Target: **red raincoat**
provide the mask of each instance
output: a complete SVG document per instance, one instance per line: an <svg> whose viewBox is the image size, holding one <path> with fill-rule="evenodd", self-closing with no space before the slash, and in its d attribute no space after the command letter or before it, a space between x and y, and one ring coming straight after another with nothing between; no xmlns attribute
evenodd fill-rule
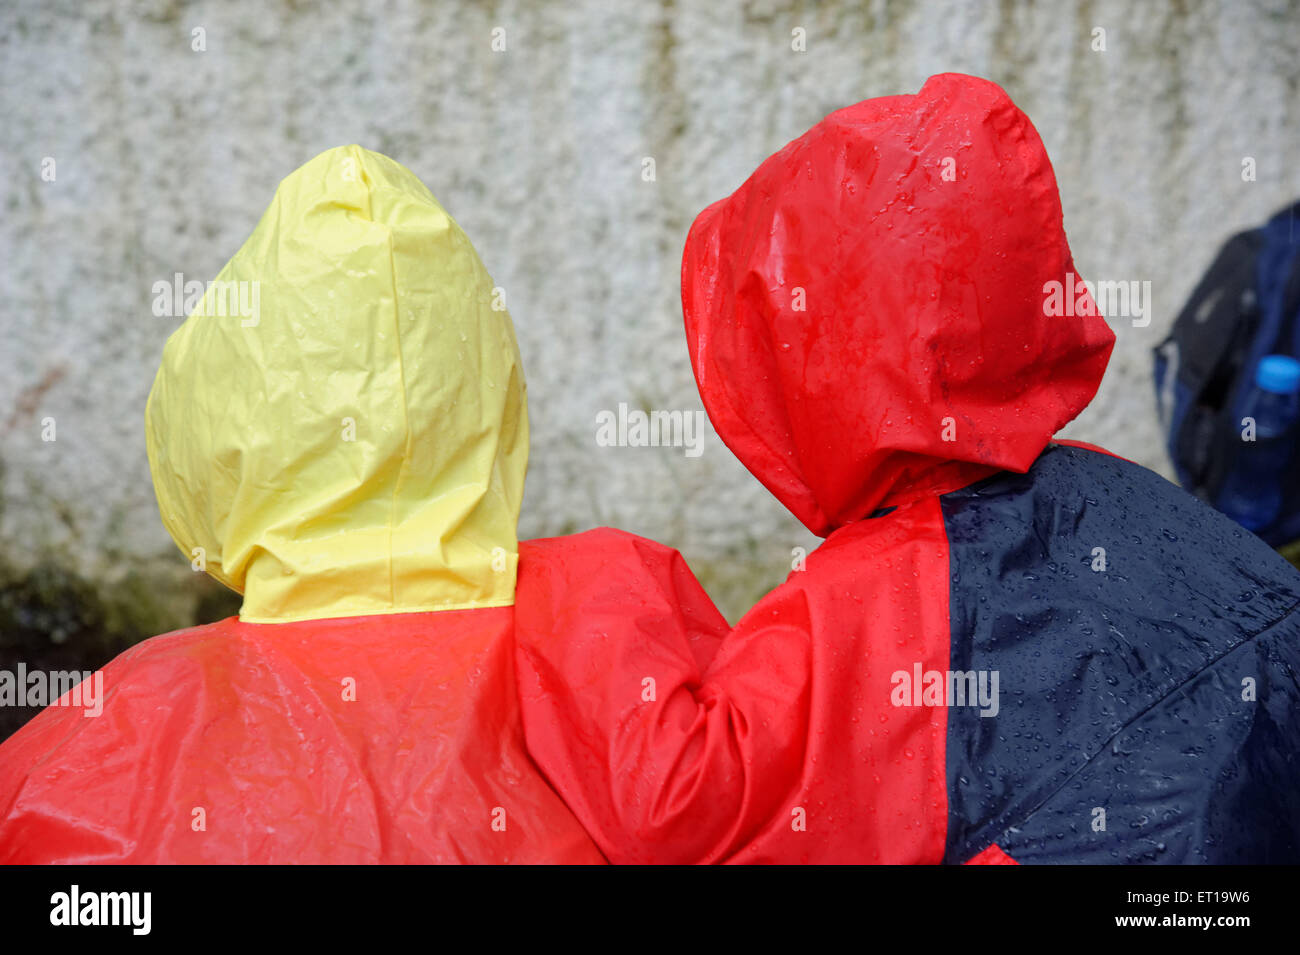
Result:
<svg viewBox="0 0 1300 955"><path fill-rule="evenodd" d="M710 206L695 221L686 243L681 279L687 336L700 393L718 433L752 473L825 542L789 578L729 629L676 552L613 530L529 544L522 552L517 625L522 709L529 751L612 862L1182 862L1297 862L1300 849L1300 574L1252 535L1151 472L1087 446L1049 440L1093 398L1114 340L1074 271L1052 170L1035 129L998 86L968 76L937 75L916 95L871 100L834 113L765 162L734 194Z"/></svg>
<svg viewBox="0 0 1300 955"><path fill-rule="evenodd" d="M1100 317L1055 318L1044 313L1044 286L1074 273L1052 168L1034 127L998 86L966 76L934 76L918 94L873 99L835 112L765 162L735 193L704 210L691 228L682 263L682 293L688 343L702 399L721 438L751 471L826 543L730 630L676 552L612 530L530 544L520 556L520 686L529 750L611 861L934 862L944 858L947 817L944 709L891 706L891 676L916 664L947 669L950 642L948 549L939 497L1004 469L1022 472L1096 393L1114 338Z"/></svg>

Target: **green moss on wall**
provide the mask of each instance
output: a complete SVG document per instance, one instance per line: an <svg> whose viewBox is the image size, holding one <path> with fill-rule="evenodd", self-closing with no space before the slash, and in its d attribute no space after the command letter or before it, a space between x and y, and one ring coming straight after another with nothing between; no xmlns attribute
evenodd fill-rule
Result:
<svg viewBox="0 0 1300 955"><path fill-rule="evenodd" d="M29 670L95 670L140 640L162 632L212 621L238 611L240 597L203 575L163 576L162 580L148 579L142 572L133 572L109 587L83 577L55 560L46 560L24 571L0 562L0 669L15 671L20 662ZM4 739L34 715L37 708L0 706L0 739Z"/></svg>

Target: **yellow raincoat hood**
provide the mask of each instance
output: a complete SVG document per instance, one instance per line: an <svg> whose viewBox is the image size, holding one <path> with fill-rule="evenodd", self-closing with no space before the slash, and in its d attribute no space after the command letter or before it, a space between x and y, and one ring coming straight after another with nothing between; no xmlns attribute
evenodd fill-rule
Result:
<svg viewBox="0 0 1300 955"><path fill-rule="evenodd" d="M258 622L508 605L515 599L516 529L529 447L525 386L511 319L494 296L494 285L464 232L409 170L380 154L351 145L324 152L285 179L254 232L168 342L147 404L147 451L163 522L188 559L245 596L241 618Z"/></svg>

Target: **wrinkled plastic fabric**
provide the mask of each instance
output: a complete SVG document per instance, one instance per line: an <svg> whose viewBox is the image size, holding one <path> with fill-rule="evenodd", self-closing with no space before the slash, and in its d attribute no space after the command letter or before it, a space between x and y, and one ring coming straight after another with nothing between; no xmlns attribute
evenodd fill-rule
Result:
<svg viewBox="0 0 1300 955"><path fill-rule="evenodd" d="M0 863L601 863L602 857L525 752L514 681L512 608L310 620L265 626L232 619L144 641L104 667L104 712L88 718L79 707L48 707L0 747Z"/></svg>
<svg viewBox="0 0 1300 955"><path fill-rule="evenodd" d="M993 719L971 706L949 709L946 757L949 799L947 861L959 862L993 842L1020 863L1294 863L1300 860L1300 575L1265 543L1160 476L1123 459L1078 447L1051 447L1024 476L1006 472L941 498L948 549L952 670L999 675L1001 704Z"/></svg>
<svg viewBox="0 0 1300 955"><path fill-rule="evenodd" d="M615 530L527 544L521 551L517 629L520 697L529 751L611 862L978 863L1101 861L1242 861L1296 857L1294 806L1287 793L1300 791L1295 634L1300 575L1162 478L1090 448L1043 450L1096 393L1114 338L1096 314L1047 315L1050 282L1071 288L1073 267L1051 167L1030 122L993 83L952 74L931 79L918 95L872 100L835 113L765 162L737 192L705 210L689 231L681 279L687 336L702 397L719 435L755 475L825 542L733 628L727 627L678 554ZM908 676L1004 667L1000 719L919 691L898 694ZM1224 689L1227 673L1268 687L1255 705ZM1092 567L1099 546L1122 558L1107 578ZM1186 727L1213 726L1214 743L1191 744ZM1109 833L1092 829L1097 804L1112 813ZM1145 594L1169 595L1171 606L1152 616ZM1270 851L1249 830L1278 839ZM1180 621L1178 606L1205 612Z"/></svg>
<svg viewBox="0 0 1300 955"><path fill-rule="evenodd" d="M147 446L162 518L189 562L245 594L242 617L147 640L104 667L102 714L64 705L46 708L0 747L0 862L600 862L604 859L525 754L514 680L513 608L517 560L516 523L528 451L524 385L509 314L493 308L493 284L463 232L410 172L387 158L351 145L321 154L283 181L261 223L217 279L245 285L238 310L213 287L167 344L147 409Z"/></svg>
<svg viewBox="0 0 1300 955"><path fill-rule="evenodd" d="M1073 269L1050 163L1028 120L995 85L968 77L939 76L916 95L866 101L833 114L765 162L736 193L704 210L691 228L683 257L682 291L687 337L701 394L716 431L747 467L811 529L830 538L729 633L679 559L648 543L606 531L582 541L539 542L521 558L519 630L521 696L530 751L612 861L939 862L946 851L945 718L940 708L891 706L891 674L914 667L948 669L947 548L938 496L1004 468L1026 470L1058 428L1084 408L1098 386L1114 337L1101 318L1063 319L1045 315L1043 288ZM664 595L620 615L623 595ZM690 647L701 638L722 648L703 663ZM885 506L899 508L885 519L863 520ZM650 679L654 699L636 695Z"/></svg>
<svg viewBox="0 0 1300 955"><path fill-rule="evenodd" d="M819 536L875 510L946 490L1002 469L1025 472L1053 435L1093 399L1115 338L1085 292L1068 318L1045 314L1049 282L1073 290L1073 262L1064 231L1056 180L1040 138L1028 119L995 84L970 77L940 74L916 95L876 98L836 111L762 164L735 193L703 210L690 230L682 262L682 297L688 343L701 395L716 430L739 459L808 527Z"/></svg>
<svg viewBox="0 0 1300 955"><path fill-rule="evenodd" d="M252 236L222 270L188 320L169 338L148 404L145 436L162 519L184 554L245 597L241 619L266 622L332 616L508 605L513 599L516 529L529 447L524 382L509 313L494 308L494 284L462 230L408 170L384 156L353 146L326 151L285 179ZM257 301L257 314L232 314L228 283L236 283L241 303Z"/></svg>
<svg viewBox="0 0 1300 955"><path fill-rule="evenodd" d="M948 649L943 528L936 500L900 511L897 520L868 520L844 527L807 558L807 567L766 597L730 630L675 551L612 529L525 544L521 552L517 629L520 700L529 752L612 863L938 863L945 844L944 717L939 707L892 708L889 677L920 659L927 667L946 668Z"/></svg>

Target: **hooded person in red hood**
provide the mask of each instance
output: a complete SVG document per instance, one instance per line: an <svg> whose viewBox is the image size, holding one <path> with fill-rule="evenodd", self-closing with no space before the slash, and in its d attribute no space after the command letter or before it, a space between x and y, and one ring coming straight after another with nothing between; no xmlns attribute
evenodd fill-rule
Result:
<svg viewBox="0 0 1300 955"><path fill-rule="evenodd" d="M1053 172L1036 129L997 85L951 73L931 78L918 94L872 99L834 113L764 162L736 192L701 212L687 238L681 279L687 338L702 399L718 433L749 470L826 543L730 630L675 551L611 530L522 546L516 624L522 716L530 754L608 858L616 862L1252 862L1300 860L1300 575L1257 539L1148 470L1089 447L1051 440L1095 395L1115 339L1075 274Z"/></svg>

